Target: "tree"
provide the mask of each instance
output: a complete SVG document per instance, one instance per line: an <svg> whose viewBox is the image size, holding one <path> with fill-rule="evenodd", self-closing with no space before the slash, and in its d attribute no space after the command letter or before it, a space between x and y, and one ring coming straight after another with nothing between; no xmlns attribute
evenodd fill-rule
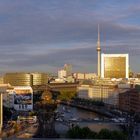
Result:
<svg viewBox="0 0 140 140"><path fill-rule="evenodd" d="M82 138L81 133L82 135L81 130L82 129L78 126L76 126L68 130L67 135L68 138Z"/></svg>
<svg viewBox="0 0 140 140"><path fill-rule="evenodd" d="M101 129L103 130L99 130L101 131L99 132L97 137L100 139L110 139L111 138L111 134L109 130L107 129Z"/></svg>

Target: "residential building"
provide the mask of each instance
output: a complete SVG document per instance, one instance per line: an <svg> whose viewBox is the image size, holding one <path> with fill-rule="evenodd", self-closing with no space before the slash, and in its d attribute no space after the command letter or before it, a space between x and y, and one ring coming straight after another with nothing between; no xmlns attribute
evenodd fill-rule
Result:
<svg viewBox="0 0 140 140"><path fill-rule="evenodd" d="M130 90L119 94L119 109L125 111L129 112L133 112L140 113L140 89L133 88L135 89L130 89Z"/></svg>

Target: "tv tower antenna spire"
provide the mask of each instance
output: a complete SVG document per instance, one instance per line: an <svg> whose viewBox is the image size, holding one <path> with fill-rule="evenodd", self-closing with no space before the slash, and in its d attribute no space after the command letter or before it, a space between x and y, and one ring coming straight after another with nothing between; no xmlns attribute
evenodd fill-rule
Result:
<svg viewBox="0 0 140 140"><path fill-rule="evenodd" d="M97 47L96 49L98 54L98 64L97 68L98 76L100 79L101 73L101 54L100 41L100 34L99 23L98 25L98 34Z"/></svg>

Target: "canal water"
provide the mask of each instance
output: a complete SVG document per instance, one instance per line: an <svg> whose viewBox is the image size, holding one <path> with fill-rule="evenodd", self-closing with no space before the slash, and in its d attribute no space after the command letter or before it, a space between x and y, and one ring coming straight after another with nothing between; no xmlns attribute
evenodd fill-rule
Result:
<svg viewBox="0 0 140 140"><path fill-rule="evenodd" d="M57 110L60 113L62 113L65 120L74 119L94 119L92 118L101 119L106 118L106 117L96 113L89 111L77 108L64 105L58 105ZM97 132L104 128L106 128L112 130L120 130L120 127L118 125L112 124L108 124L110 123L106 124L100 123L96 124L91 122L82 122L77 124L81 127L88 127L92 130ZM55 126L56 132L60 134L61 136L65 135L65 134L68 130L69 129L68 126L64 125L60 122L61 123L57 122L56 121Z"/></svg>

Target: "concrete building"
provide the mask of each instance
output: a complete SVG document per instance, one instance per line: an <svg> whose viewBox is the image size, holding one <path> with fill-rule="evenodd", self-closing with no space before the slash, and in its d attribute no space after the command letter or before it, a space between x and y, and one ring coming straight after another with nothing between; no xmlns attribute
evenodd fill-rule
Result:
<svg viewBox="0 0 140 140"><path fill-rule="evenodd" d="M3 95L3 106L4 106L8 108L14 108L14 87L9 84L6 84L9 86L6 87L6 91Z"/></svg>
<svg viewBox="0 0 140 140"><path fill-rule="evenodd" d="M104 103L109 105L118 106L118 89L116 84L83 84L79 85L77 89L78 93L78 97L80 98L91 99L99 101L103 101Z"/></svg>
<svg viewBox="0 0 140 140"><path fill-rule="evenodd" d="M140 89L136 89L136 88L134 89L130 89L130 90L119 94L119 109L124 111L131 112L140 113Z"/></svg>
<svg viewBox="0 0 140 140"><path fill-rule="evenodd" d="M79 81L80 80L89 80L93 79L97 77L96 73L73 73L73 77L77 80Z"/></svg>
<svg viewBox="0 0 140 140"><path fill-rule="evenodd" d="M66 77L71 76L72 72L72 65L68 64L65 64L63 69L66 71L66 76L68 76Z"/></svg>
<svg viewBox="0 0 140 140"><path fill-rule="evenodd" d="M16 86L18 87L14 87L14 109L17 110L22 111L26 111L33 110L33 91L31 87L29 86Z"/></svg>
<svg viewBox="0 0 140 140"><path fill-rule="evenodd" d="M0 84L0 132L1 132L3 125L3 96L7 91L8 86L9 88L9 84Z"/></svg>
<svg viewBox="0 0 140 140"><path fill-rule="evenodd" d="M101 54L101 77L104 78L129 78L129 61L128 54Z"/></svg>
<svg viewBox="0 0 140 140"><path fill-rule="evenodd" d="M61 79L66 78L67 74L66 70L62 69L58 71L58 79Z"/></svg>
<svg viewBox="0 0 140 140"><path fill-rule="evenodd" d="M80 98L91 99L95 100L102 101L106 104L109 105L111 105L118 108L119 104L119 93L122 93L127 91L131 89L132 87L133 89L133 85L121 81L117 82L119 81L112 81L108 79L101 80L101 79L99 80L93 80L95 81L89 80L84 80L84 82L81 82L77 88L78 96Z"/></svg>

